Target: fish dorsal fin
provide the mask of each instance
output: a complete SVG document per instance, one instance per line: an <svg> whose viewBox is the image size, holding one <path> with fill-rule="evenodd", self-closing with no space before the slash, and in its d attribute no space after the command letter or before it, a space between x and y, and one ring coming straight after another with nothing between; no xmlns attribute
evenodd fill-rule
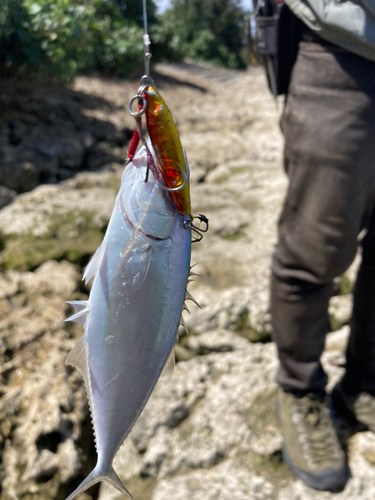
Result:
<svg viewBox="0 0 375 500"><path fill-rule="evenodd" d="M80 312L82 310L86 309L88 304L88 301L67 301L67 303L71 305L75 310L76 312Z"/></svg>
<svg viewBox="0 0 375 500"><path fill-rule="evenodd" d="M79 340L66 359L65 363L78 369L83 377L88 398L91 415L93 424L95 443L96 445L96 433L93 418L93 406L91 392L91 386L90 375L88 367L88 348L84 334Z"/></svg>
<svg viewBox="0 0 375 500"><path fill-rule="evenodd" d="M89 311L88 309L82 309L82 310L78 312L66 319L65 318L65 322L67 322L71 321L79 323L83 326L84 326L86 322L88 317Z"/></svg>
<svg viewBox="0 0 375 500"><path fill-rule="evenodd" d="M181 313L180 320L180 325L185 329L187 333L189 333L188 330L188 329L185 322L183 317Z"/></svg>
<svg viewBox="0 0 375 500"><path fill-rule="evenodd" d="M84 280L86 285L93 277L94 277L98 270L103 260L104 256L106 252L106 243L104 239L101 244L98 248L88 264L86 268L82 279Z"/></svg>
<svg viewBox="0 0 375 500"><path fill-rule="evenodd" d="M185 295L185 301L184 305L187 311L186 305L186 301L188 300L192 301L195 305L201 309L203 309L202 308L199 303L195 300L193 296L186 290Z"/></svg>
<svg viewBox="0 0 375 500"><path fill-rule="evenodd" d="M162 371L161 376L167 376L172 374L174 370L175 366L175 346L174 344L165 364Z"/></svg>

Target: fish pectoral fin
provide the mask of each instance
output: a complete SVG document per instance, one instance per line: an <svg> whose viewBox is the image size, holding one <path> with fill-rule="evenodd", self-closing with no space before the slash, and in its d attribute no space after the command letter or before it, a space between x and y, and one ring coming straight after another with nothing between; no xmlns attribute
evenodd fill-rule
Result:
<svg viewBox="0 0 375 500"><path fill-rule="evenodd" d="M148 273L151 261L152 253L152 245L143 243L137 244L132 245L132 248L128 251L127 273L124 277L124 283L130 283L133 292L139 290L143 284L145 280Z"/></svg>
<svg viewBox="0 0 375 500"><path fill-rule="evenodd" d="M93 278L99 269L104 257L106 250L106 243L104 239L101 244L98 248L88 264L85 270L82 280L84 280L86 284Z"/></svg>
<svg viewBox="0 0 375 500"><path fill-rule="evenodd" d="M174 370L175 366L175 347L174 344L165 364L162 371L161 376L167 376L172 374Z"/></svg>
<svg viewBox="0 0 375 500"><path fill-rule="evenodd" d="M97 465L92 472L88 475L66 500L72 500L92 486L98 482L103 481L107 481L119 491L125 495L128 499L134 500L132 496L122 482L113 468L112 468L106 473L100 470L100 469Z"/></svg>

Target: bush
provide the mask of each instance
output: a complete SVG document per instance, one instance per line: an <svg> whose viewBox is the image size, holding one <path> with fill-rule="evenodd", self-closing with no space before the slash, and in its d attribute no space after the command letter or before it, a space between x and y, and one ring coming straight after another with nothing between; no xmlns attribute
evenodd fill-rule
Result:
<svg viewBox="0 0 375 500"><path fill-rule="evenodd" d="M58 75L69 82L77 73L97 70L120 75L128 75L143 65L142 31L135 20L127 19L123 15L120 4L113 0L0 0L4 3L0 15L0 65L6 74Z"/></svg>
<svg viewBox="0 0 375 500"><path fill-rule="evenodd" d="M215 64L232 68L242 68L246 66L242 55L243 49L243 29L244 13L241 7L240 0L173 0L171 9L165 12L161 17L162 32L169 49L173 48L174 57L188 57L200 61L209 61Z"/></svg>
<svg viewBox="0 0 375 500"><path fill-rule="evenodd" d="M141 0L0 0L0 70L2 75L45 76L56 76L66 81L72 80L76 74L95 71L122 76L131 76L141 73L143 66L143 21ZM153 63L160 60L178 61L186 57L232 68L244 67L242 56L242 29L243 13L238 0L172 0L172 8L157 18L154 0L147 0L149 31L152 43L151 47Z"/></svg>

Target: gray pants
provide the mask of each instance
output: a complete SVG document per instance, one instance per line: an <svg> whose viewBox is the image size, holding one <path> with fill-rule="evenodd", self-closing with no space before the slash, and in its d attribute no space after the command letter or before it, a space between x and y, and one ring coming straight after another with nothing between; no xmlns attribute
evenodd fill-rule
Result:
<svg viewBox="0 0 375 500"><path fill-rule="evenodd" d="M354 260L359 243L363 248L362 261L355 287L351 332L347 353L347 368L343 383L346 390L353 393L363 390L375 394L375 63L333 46L309 42L301 42L281 123L285 139L284 166L289 179L289 186L279 223L279 239L273 257L271 288L271 308L274 340L277 345L280 361L277 382L287 391L302 395L311 392L317 393L324 392L327 379L320 362L326 335L329 330L328 305L332 292L332 279L343 274ZM362 240L358 241L359 234L364 227L368 231Z"/></svg>

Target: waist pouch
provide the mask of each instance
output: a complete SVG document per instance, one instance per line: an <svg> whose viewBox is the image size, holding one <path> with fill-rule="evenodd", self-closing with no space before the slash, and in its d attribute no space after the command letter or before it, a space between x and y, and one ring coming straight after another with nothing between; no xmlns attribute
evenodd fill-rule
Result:
<svg viewBox="0 0 375 500"><path fill-rule="evenodd" d="M299 42L302 40L303 24L284 3L277 3L273 0L266 0L255 17L257 34L256 35L258 53L262 57L267 77L269 87L274 96L287 94L289 84L293 67L297 57Z"/></svg>

